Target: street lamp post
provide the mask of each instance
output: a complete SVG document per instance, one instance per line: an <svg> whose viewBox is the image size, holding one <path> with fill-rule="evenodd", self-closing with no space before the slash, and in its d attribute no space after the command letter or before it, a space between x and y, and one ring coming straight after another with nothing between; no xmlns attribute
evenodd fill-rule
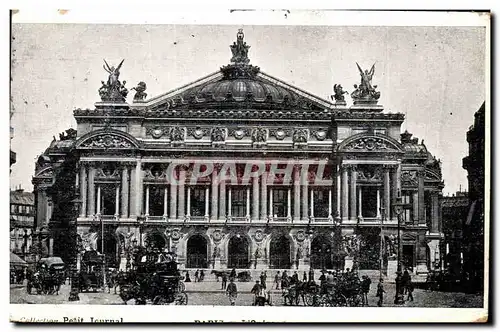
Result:
<svg viewBox="0 0 500 332"><path fill-rule="evenodd" d="M401 261L401 216L404 210L405 204L403 205L400 191L398 189L398 195L396 201L393 205L394 211L397 217L398 224L397 227L398 237L397 260L397 279L399 280L400 275L402 270ZM395 304L399 304L404 302L403 299L403 294L401 294L401 286L397 284L396 290L395 301L394 299Z"/></svg>
<svg viewBox="0 0 500 332"><path fill-rule="evenodd" d="M72 202L74 210L74 220L72 220L70 226L72 234L73 244L74 255L73 260L71 266L71 288L68 300L72 302L80 300L79 295L79 284L78 271L77 264L79 251L78 244L78 235L77 231L78 227L77 220L82 202L79 197L78 192Z"/></svg>
<svg viewBox="0 0 500 332"><path fill-rule="evenodd" d="M142 237L142 233L143 229L142 229L144 224L145 218L145 216L141 216L143 215L137 217L137 220L139 224L139 230L140 234L139 239L139 245L141 248L143 244Z"/></svg>
<svg viewBox="0 0 500 332"><path fill-rule="evenodd" d="M381 207L380 210L381 215L380 232L380 243L379 262L379 269L380 267L379 279L381 279L383 274L382 269L383 271L383 254L384 250L383 246L384 242L383 237L384 237L383 230L383 224L385 220L385 207Z"/></svg>
<svg viewBox="0 0 500 332"><path fill-rule="evenodd" d="M103 276L103 292L105 292L105 288L107 283L106 278L106 264L105 245L105 234L104 219L103 219L101 214L99 212L97 215L99 220L101 224L101 248L103 260L103 266L102 270Z"/></svg>

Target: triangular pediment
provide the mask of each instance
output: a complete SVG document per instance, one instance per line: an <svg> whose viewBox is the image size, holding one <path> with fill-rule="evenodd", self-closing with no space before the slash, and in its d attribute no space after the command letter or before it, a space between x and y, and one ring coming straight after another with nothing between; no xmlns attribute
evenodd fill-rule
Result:
<svg viewBox="0 0 500 332"><path fill-rule="evenodd" d="M180 109L241 108L251 109L282 110L289 110L318 111L332 109L336 106L332 103L265 73L261 72L259 68L248 65L242 69L236 65L232 68L224 67L218 71L193 82L150 99L132 104L132 108L144 109L149 111ZM237 75L229 76L228 71L238 69Z"/></svg>

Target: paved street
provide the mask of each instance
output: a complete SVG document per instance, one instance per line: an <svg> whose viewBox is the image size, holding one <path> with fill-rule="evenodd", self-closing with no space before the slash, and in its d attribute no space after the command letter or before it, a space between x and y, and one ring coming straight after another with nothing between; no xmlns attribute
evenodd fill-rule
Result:
<svg viewBox="0 0 500 332"><path fill-rule="evenodd" d="M43 304L66 304L70 303L79 304L123 304L118 295L105 293L84 293L80 294L80 301L76 302L68 302L70 285L63 285L58 295L28 295L24 286L12 285L11 290L10 299L12 303ZM482 307L482 297L477 295L469 294L445 292L432 292L424 290L416 289L414 293L415 302L408 302L400 306L415 307L433 307L450 308L473 307ZM225 294L221 289L221 284L213 281L206 281L201 283L186 283L186 290L188 294L189 305L229 305L229 301ZM239 294L235 305L251 305L254 297L249 292L254 283L248 282L246 283L237 283ZM386 284L385 288L387 292L384 301L385 306L393 306L393 302L395 291L395 284ZM280 291L275 290L273 293L273 304L279 306L283 305L283 299ZM377 286L372 284L371 290L369 294L369 306L376 306L375 287ZM132 299L128 304L134 304ZM268 283L268 288L272 285Z"/></svg>

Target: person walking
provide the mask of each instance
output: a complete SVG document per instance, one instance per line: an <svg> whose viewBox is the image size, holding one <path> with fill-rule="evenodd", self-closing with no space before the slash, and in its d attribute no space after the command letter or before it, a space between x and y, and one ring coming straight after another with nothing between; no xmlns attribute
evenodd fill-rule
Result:
<svg viewBox="0 0 500 332"><path fill-rule="evenodd" d="M395 279L396 289L396 293L395 297L394 304L404 304L404 296L403 291L404 293L403 286L404 285L402 281L403 279L402 273L399 270Z"/></svg>
<svg viewBox="0 0 500 332"><path fill-rule="evenodd" d="M275 289L279 290L280 288L280 282L281 278L280 275L280 271L278 271L275 276L274 282L275 284Z"/></svg>
<svg viewBox="0 0 500 332"><path fill-rule="evenodd" d="M195 274L194 275L194 282L198 282L199 280L199 270L196 270Z"/></svg>
<svg viewBox="0 0 500 332"><path fill-rule="evenodd" d="M226 273L224 273L222 277L222 285L221 289L224 290L226 289L227 285L227 278L228 280Z"/></svg>
<svg viewBox="0 0 500 332"><path fill-rule="evenodd" d="M230 279L232 278L236 278L236 272L235 268L233 268L230 273L229 277Z"/></svg>
<svg viewBox="0 0 500 332"><path fill-rule="evenodd" d="M411 279L411 276L409 276L409 278L407 282L406 288L407 292L407 301L409 301L413 302L414 300L413 296L414 286Z"/></svg>
<svg viewBox="0 0 500 332"><path fill-rule="evenodd" d="M231 306L234 306L236 301L237 295L237 287L235 283L234 282L234 278L230 278L230 282L227 287L226 290L226 295L228 296L230 303Z"/></svg>
<svg viewBox="0 0 500 332"><path fill-rule="evenodd" d="M189 271L186 271L185 280L183 281L187 282L191 282L190 276L189 275Z"/></svg>
<svg viewBox="0 0 500 332"><path fill-rule="evenodd" d="M377 306L382 307L383 305L383 298L385 291L383 285L383 280L381 277L377 286L377 290L376 297L378 297L379 298L377 304Z"/></svg>
<svg viewBox="0 0 500 332"><path fill-rule="evenodd" d="M285 271L283 271L281 278L281 289L285 289L289 286L289 282L288 277L286 269Z"/></svg>
<svg viewBox="0 0 500 332"><path fill-rule="evenodd" d="M261 297L263 289L262 285L259 282L259 280L256 280L256 282L252 289L251 288L251 293L254 294L254 299L253 306L260 305L262 301Z"/></svg>
<svg viewBox="0 0 500 332"><path fill-rule="evenodd" d="M260 276L260 280L261 286L264 288L262 289L266 289L266 276L264 272L262 272Z"/></svg>
<svg viewBox="0 0 500 332"><path fill-rule="evenodd" d="M305 270L303 273L303 282L307 282L307 274Z"/></svg>
<svg viewBox="0 0 500 332"><path fill-rule="evenodd" d="M205 273L204 275L204 270L201 270L200 273L199 278L199 282L200 282L204 281Z"/></svg>
<svg viewBox="0 0 500 332"><path fill-rule="evenodd" d="M368 306L368 295L370 288L371 283L371 279L368 276L364 275L363 277L362 275L361 287L363 299L363 306Z"/></svg>
<svg viewBox="0 0 500 332"><path fill-rule="evenodd" d="M408 269L405 268L403 275L401 279L401 286L399 286L403 289L400 289L401 294L402 294L406 295L408 290L407 291L408 282L410 279L411 278L409 272L408 273Z"/></svg>

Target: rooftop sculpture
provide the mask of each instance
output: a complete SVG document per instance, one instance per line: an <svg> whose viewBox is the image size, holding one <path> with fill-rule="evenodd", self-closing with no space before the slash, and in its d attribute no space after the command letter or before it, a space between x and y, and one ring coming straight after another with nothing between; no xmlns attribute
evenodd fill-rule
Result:
<svg viewBox="0 0 500 332"><path fill-rule="evenodd" d="M120 69L124 61L123 59L116 68L113 66L109 66L105 59L103 67L109 74L107 82L101 81L102 85L98 90L102 101L109 102L124 102L128 94L128 89L125 87L126 81L120 82L119 77L120 73Z"/></svg>
<svg viewBox="0 0 500 332"><path fill-rule="evenodd" d="M365 103L372 104L376 104L380 96L380 92L376 91L377 86L372 84L372 79L375 72L375 64L371 67L370 71L367 70L363 71L358 63L356 63L361 77L361 81L359 86L355 84L354 86L355 90L350 94L355 104Z"/></svg>

